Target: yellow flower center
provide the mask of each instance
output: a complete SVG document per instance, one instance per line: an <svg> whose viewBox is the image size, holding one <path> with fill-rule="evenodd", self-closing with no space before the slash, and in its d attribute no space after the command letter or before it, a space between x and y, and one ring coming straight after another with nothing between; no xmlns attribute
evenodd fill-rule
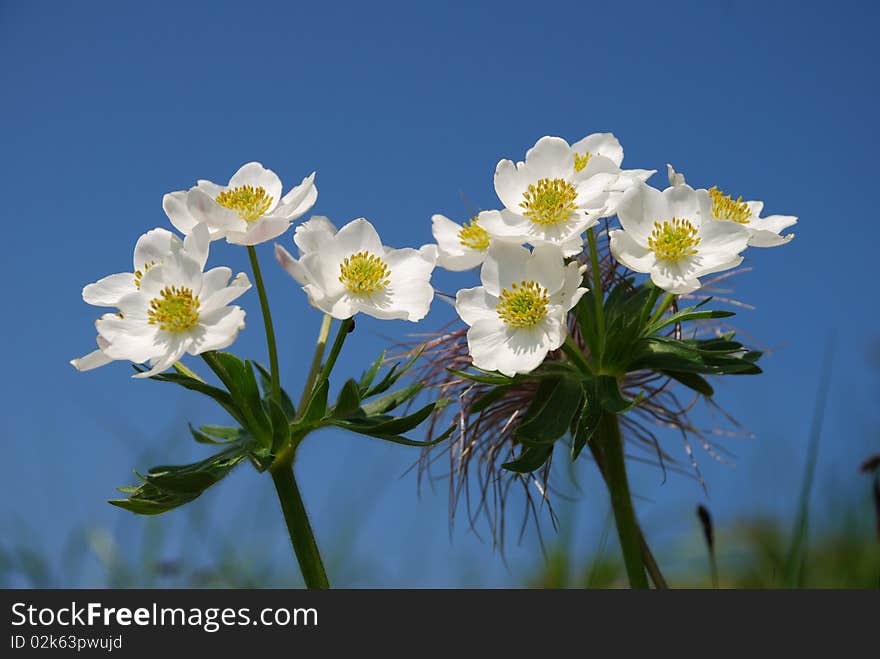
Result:
<svg viewBox="0 0 880 659"><path fill-rule="evenodd" d="M248 222L252 222L258 219L267 212L273 200L263 187L254 187L250 185L244 185L221 192L215 200L219 205L237 212L241 218Z"/></svg>
<svg viewBox="0 0 880 659"><path fill-rule="evenodd" d="M575 154L575 170L578 172L582 171L587 165L592 155L591 153L587 152L581 154Z"/></svg>
<svg viewBox="0 0 880 659"><path fill-rule="evenodd" d="M379 257L364 251L362 251L344 259L340 266L340 272L339 281L344 284L350 293L357 295L368 295L384 289L390 282L389 278L390 272L385 262Z"/></svg>
<svg viewBox="0 0 880 659"><path fill-rule="evenodd" d="M670 221L655 222L651 235L648 239L648 246L658 259L671 262L675 262L683 258L697 253L696 247L700 242L697 230L690 221L675 218Z"/></svg>
<svg viewBox="0 0 880 659"><path fill-rule="evenodd" d="M458 233L458 237L461 245L468 248L479 251L485 251L489 246L489 235L487 231L479 225L475 216L469 223L465 222L462 229Z"/></svg>
<svg viewBox="0 0 880 659"><path fill-rule="evenodd" d="M539 323L547 314L547 307L549 303L549 296L547 290L535 281L523 281L518 284L513 282L510 289L505 288L501 292L496 309L499 318L509 327L517 329L523 329L532 327Z"/></svg>
<svg viewBox="0 0 880 659"><path fill-rule="evenodd" d="M156 264L156 260L151 260L150 262L143 265L141 269L135 270L134 275L135 284L136 288L140 289L142 277Z"/></svg>
<svg viewBox="0 0 880 659"><path fill-rule="evenodd" d="M149 324L158 325L160 329L173 333L179 333L190 329L198 323L200 302L198 296L194 296L191 289L183 287L167 286L160 292L160 296L151 300L148 313Z"/></svg>
<svg viewBox="0 0 880 659"><path fill-rule="evenodd" d="M738 223L744 224L748 224L751 216L751 211L746 202L743 201L741 196L735 200L729 195L725 195L723 191L714 186L709 190L713 203L713 215L715 219L722 220L731 220Z"/></svg>
<svg viewBox="0 0 880 659"><path fill-rule="evenodd" d="M562 179L551 179L543 178L538 181L537 185L531 184L523 194L524 200L519 204L524 210L523 214L533 222L542 225L553 225L567 221L576 208L574 202L577 197L577 193L573 185Z"/></svg>

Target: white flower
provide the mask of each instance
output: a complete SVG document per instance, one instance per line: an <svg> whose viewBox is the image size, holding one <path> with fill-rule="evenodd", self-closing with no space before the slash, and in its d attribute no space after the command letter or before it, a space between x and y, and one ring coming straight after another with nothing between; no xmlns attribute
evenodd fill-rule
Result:
<svg viewBox="0 0 880 659"><path fill-rule="evenodd" d="M142 275L139 288L118 301L119 314L106 314L96 322L101 349L106 357L116 360L127 360L137 363L150 362L151 370L134 377L148 377L167 369L185 353L196 355L210 350L220 350L230 345L244 326L245 312L237 306L226 306L251 287L246 274L241 273L229 284L232 271L226 267L217 267L203 273L201 264L180 249Z"/></svg>
<svg viewBox="0 0 880 659"><path fill-rule="evenodd" d="M622 171L620 167L624 152L612 134L593 134L571 146L559 137L544 136L528 151L524 162L500 161L496 167L495 178L496 193L505 206L504 210L487 212L482 220L483 226L491 235L533 244L550 243L560 246L566 256L572 256L582 249L582 233L597 223L597 219L614 213L618 199L629 187L651 175L653 171L639 170Z"/></svg>
<svg viewBox="0 0 880 659"><path fill-rule="evenodd" d="M623 230L610 231L610 247L615 258L627 267L636 272L649 273L654 284L674 294L687 294L701 287L698 277L735 267L743 261L739 253L747 247L749 233L742 225L734 222L718 222L712 219L712 200L707 190L695 190L686 185L675 185L662 192L642 183L625 193L620 203L617 212Z"/></svg>
<svg viewBox="0 0 880 659"><path fill-rule="evenodd" d="M456 309L460 316L470 327L467 333L468 347L474 365L483 370L500 372L509 376L534 370L543 362L548 352L561 348L567 335L566 314L588 289L580 287L582 276L577 263L564 264L562 249L552 244L538 244L531 253L528 248L507 243L492 245L481 269L482 286L460 290L456 297Z"/></svg>
<svg viewBox="0 0 880 659"><path fill-rule="evenodd" d="M192 231L184 240L163 228L156 228L140 236L135 246L133 259L134 272L119 273L107 276L94 283L85 286L82 292L83 298L88 304L105 307L118 307L119 301L127 295L136 292L145 273L168 258L174 253L182 250L203 268L207 260L210 240L207 227L203 224L194 227ZM111 362L112 358L106 356L103 351L107 343L99 336L97 340L100 349L69 362L78 370L83 371L97 368Z"/></svg>
<svg viewBox="0 0 880 659"><path fill-rule="evenodd" d="M441 267L451 271L461 271L473 268L481 264L485 259L489 249L496 239L487 232L480 222L486 212L482 212L468 222L459 224L440 214L432 215L432 232L437 244L439 256L438 263Z"/></svg>
<svg viewBox="0 0 880 659"><path fill-rule="evenodd" d="M619 141L612 133L594 133L580 140L571 146L574 157L577 180L588 179L599 174L613 174L617 178L608 182L606 186L605 208L600 216L609 216L615 214L617 205L625 192L638 182L644 182L657 171L640 169L626 170L621 169L624 153Z"/></svg>
<svg viewBox="0 0 880 659"><path fill-rule="evenodd" d="M788 244L796 235L792 233L782 236L781 231L797 223L798 217L777 215L760 217L764 205L763 201L743 201L741 196L734 200L732 196L725 193L715 185L707 191L712 199L712 215L715 220L736 222L745 226L749 233L749 246L758 247L772 247ZM671 165L666 165L671 186L686 184L684 173L676 172Z"/></svg>
<svg viewBox="0 0 880 659"><path fill-rule="evenodd" d="M315 217L297 228L294 238L302 258L296 259L280 245L275 246L276 259L302 286L312 305L338 319L346 319L359 312L381 319L403 319L415 322L422 319L428 312L434 293L429 281L438 257L436 245L428 245L418 249L395 249L383 246L373 224L362 218L354 220L337 231L327 218Z"/></svg>
<svg viewBox="0 0 880 659"><path fill-rule="evenodd" d="M241 167L232 177L227 185L223 186L204 180L199 180L197 185L189 190L170 193L163 198L163 208L174 226L187 235L197 223L205 222L211 230L211 240L225 237L231 244L254 245L273 239L285 232L292 222L310 210L317 198L317 189L314 183L314 172L282 197L282 183L277 175L257 162L251 162Z"/></svg>

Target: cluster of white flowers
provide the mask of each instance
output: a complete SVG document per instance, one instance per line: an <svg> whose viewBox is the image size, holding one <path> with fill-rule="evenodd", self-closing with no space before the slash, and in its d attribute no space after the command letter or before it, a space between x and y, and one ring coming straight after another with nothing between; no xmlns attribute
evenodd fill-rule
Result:
<svg viewBox="0 0 880 659"><path fill-rule="evenodd" d="M275 259L303 288L312 306L340 320L361 312L377 318L418 321L426 316L435 293L429 281L435 265L457 272L480 266L482 286L458 291L455 308L469 328L467 338L474 366L508 375L532 371L567 339L567 315L587 289L581 286L584 269L577 258L584 253L584 235L603 219L617 214L621 228L609 232L611 254L634 272L648 273L656 286L675 294L687 294L701 287L699 277L738 266L746 246L770 247L787 243L794 235L779 235L798 218L787 216L760 217L762 202L736 200L714 187L708 190L689 187L683 175L668 166L670 186L661 192L645 183L657 170L622 170L623 149L612 133L596 133L570 145L559 137L542 137L520 162L500 160L493 180L502 209L483 211L461 225L438 213L431 218L435 244L397 250L384 245L372 224L361 217L338 229L326 217L315 216L295 229L299 259L276 243ZM202 179L189 190L168 193L162 207L184 239L158 227L140 237L134 251L134 272L110 275L82 290L87 303L117 309L96 321L98 350L71 363L83 371L117 360L149 362L152 368L136 376L147 377L170 367L185 353L196 354L229 346L244 325L244 310L228 305L251 286L243 272L231 280L230 268L220 267L204 272L210 242L224 237L230 243L249 247L277 238L313 207L318 195L313 173L284 195L279 176L254 161L240 168L225 187Z"/></svg>
<svg viewBox="0 0 880 659"><path fill-rule="evenodd" d="M566 315L587 289L580 287L582 275L575 260L565 266L565 260L584 253L584 234L603 218L617 215L622 229L609 231L612 256L632 271L650 274L653 284L673 294L689 294L700 287L699 277L738 266L742 259L740 253L748 246L770 247L787 243L794 235L780 236L780 232L798 220L793 216L759 217L763 203L734 199L716 188L696 190L687 185L683 176L669 167L670 188L660 191L645 183L657 170L622 170L623 148L611 133L596 133L570 145L560 137L542 137L526 154L524 162L499 161L493 182L503 208L481 212L461 225L440 214L432 216L433 233L438 245L438 265L450 270L466 270L482 264L481 287L458 291L455 309L470 328L466 337L474 366L508 375L529 372L541 364L549 351L560 348L567 335Z"/></svg>

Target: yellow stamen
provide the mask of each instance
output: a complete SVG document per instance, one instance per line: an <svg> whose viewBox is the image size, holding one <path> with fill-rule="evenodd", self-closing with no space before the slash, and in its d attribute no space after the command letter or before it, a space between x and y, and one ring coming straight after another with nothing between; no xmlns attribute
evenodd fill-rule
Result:
<svg viewBox="0 0 880 659"><path fill-rule="evenodd" d="M549 296L547 290L537 282L523 280L519 284L513 283L510 289L505 288L501 292L496 309L499 318L509 327L517 329L523 329L532 327L539 323L547 314L547 307L549 303Z"/></svg>
<svg viewBox="0 0 880 659"><path fill-rule="evenodd" d="M536 184L529 185L527 191L523 193L524 201L519 204L524 210L523 214L533 222L542 225L554 225L568 220L572 213L577 210L574 202L577 197L577 192L572 184L562 179L552 179L542 178Z"/></svg>
<svg viewBox="0 0 880 659"><path fill-rule="evenodd" d="M648 246L658 259L670 262L674 262L697 253L696 247L700 242L697 229L687 220L672 218L672 221L655 222L653 230L648 240Z"/></svg>
<svg viewBox="0 0 880 659"><path fill-rule="evenodd" d="M148 313L149 324L158 325L160 329L173 333L179 333L190 329L198 323L200 302L198 296L194 296L191 289L183 287L167 286L160 293L160 297L154 298L150 303Z"/></svg>
<svg viewBox="0 0 880 659"><path fill-rule="evenodd" d="M357 295L368 295L382 290L390 284L390 271L384 261L379 257L364 251L362 251L344 259L340 266L340 272L339 281L344 284L350 293Z"/></svg>
<svg viewBox="0 0 880 659"><path fill-rule="evenodd" d="M587 165L592 155L592 153L586 152L582 154L575 154L575 170L578 172L582 171Z"/></svg>
<svg viewBox="0 0 880 659"><path fill-rule="evenodd" d="M156 260L151 260L150 262L143 265L141 269L135 270L134 274L135 284L136 288L140 289L141 281L143 277L149 270L152 267L156 264Z"/></svg>
<svg viewBox="0 0 880 659"><path fill-rule="evenodd" d="M461 245L468 248L479 251L485 251L489 246L489 235L487 231L479 225L476 217L469 222L465 222L462 229L458 233L458 237Z"/></svg>
<svg viewBox="0 0 880 659"><path fill-rule="evenodd" d="M744 224L748 224L751 216L751 211L746 202L743 201L741 196L734 200L731 195L727 195L715 186L708 190L713 200L713 215L715 219L722 220L731 220L738 223Z"/></svg>
<svg viewBox="0 0 880 659"><path fill-rule="evenodd" d="M241 218L248 222L252 222L258 219L267 212L273 200L263 187L254 187L250 185L244 185L221 192L214 200L220 205L237 212Z"/></svg>

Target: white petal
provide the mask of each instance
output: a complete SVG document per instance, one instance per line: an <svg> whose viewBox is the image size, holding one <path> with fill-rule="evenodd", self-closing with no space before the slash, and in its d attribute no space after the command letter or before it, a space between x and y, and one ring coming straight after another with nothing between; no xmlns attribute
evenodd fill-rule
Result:
<svg viewBox="0 0 880 659"><path fill-rule="evenodd" d="M199 222L206 222L211 230L226 231L237 231L242 232L247 230L247 223L234 211L221 206L215 202L214 197L209 196L202 189L194 188L187 193L187 207L191 215Z"/></svg>
<svg viewBox="0 0 880 659"><path fill-rule="evenodd" d="M192 355L200 354L207 351L224 349L233 343L237 337L238 332L245 327L245 312L237 306L219 308L200 317L200 326L203 331L193 340L189 350Z"/></svg>
<svg viewBox="0 0 880 659"><path fill-rule="evenodd" d="M147 361L162 351L161 343L157 340L158 328L143 322L137 322L127 317L123 319L115 315L109 314L96 321L96 327L101 337L108 342L104 351L107 356L113 359L121 359L139 363Z"/></svg>
<svg viewBox="0 0 880 659"><path fill-rule="evenodd" d="M610 233L610 249L615 259L634 272L647 273L652 271L656 258L651 251L635 242L627 232L613 229Z"/></svg>
<svg viewBox="0 0 880 659"><path fill-rule="evenodd" d="M569 180L574 173L574 154L566 141L558 137L544 136L526 153L524 169L520 168L521 172L526 174L532 183L542 178Z"/></svg>
<svg viewBox="0 0 880 659"><path fill-rule="evenodd" d="M619 167L622 163L624 154L623 149L616 137L611 133L594 133L586 137L571 146L572 152L582 155L587 152L593 155L600 155L610 160Z"/></svg>
<svg viewBox="0 0 880 659"><path fill-rule="evenodd" d="M523 200L523 194L527 186L517 169L516 165L511 160L503 159L497 164L494 176L494 184L497 195L505 207L518 213L521 209L519 205Z"/></svg>
<svg viewBox="0 0 880 659"><path fill-rule="evenodd" d="M294 234L294 241L302 255L308 252L320 249L337 233L337 229L327 217L323 216L313 216L312 218L297 227Z"/></svg>
<svg viewBox="0 0 880 659"><path fill-rule="evenodd" d="M668 292L680 295L691 293L699 288L701 284L692 271L692 265L690 259L683 259L672 264L666 261L657 261L651 272L651 278L654 284Z"/></svg>
<svg viewBox="0 0 880 659"><path fill-rule="evenodd" d="M105 339L99 336L97 339L100 348L82 357L71 360L70 364L75 367L78 371L89 371L107 364L114 360L104 353L102 348L108 345Z"/></svg>
<svg viewBox="0 0 880 659"><path fill-rule="evenodd" d="M288 251L278 244L275 244L275 258L284 270L294 278L300 285L305 286L312 283L306 271L300 264Z"/></svg>
<svg viewBox="0 0 880 659"><path fill-rule="evenodd" d="M204 223L198 223L185 238L183 242L183 250L198 263L203 270L205 266L208 258L211 239L209 227Z"/></svg>
<svg viewBox="0 0 880 659"><path fill-rule="evenodd" d="M481 268L481 281L487 292L491 295L496 296L500 295L502 289L509 287L511 283L521 281L526 271L526 266L531 254L527 248L511 243L498 242L490 247L487 257Z"/></svg>
<svg viewBox="0 0 880 659"><path fill-rule="evenodd" d="M451 254L440 252L439 257L439 265L443 268L450 271L465 271L476 267L483 263L487 255L487 251L480 251L468 249L460 254Z"/></svg>
<svg viewBox="0 0 880 659"><path fill-rule="evenodd" d="M314 205L317 199L318 193L317 188L314 183L315 172L312 173L303 179L300 185L296 186L292 189L283 197L281 205L274 212L275 215L280 216L292 221L297 219L310 210Z"/></svg>
<svg viewBox="0 0 880 659"><path fill-rule="evenodd" d="M182 357L186 350L190 337L182 335L166 335L162 352L158 353L151 358L151 367L148 371L133 375L134 378L147 378L160 373L166 370Z"/></svg>
<svg viewBox="0 0 880 659"><path fill-rule="evenodd" d="M133 273L117 273L103 278L96 282L84 287L82 293L83 300L90 305L98 306L115 307L121 298L137 290Z"/></svg>
<svg viewBox="0 0 880 659"><path fill-rule="evenodd" d="M482 211L478 216L478 223L489 233L490 237L508 240L520 240L524 242L532 224L529 219L508 210L501 211L493 210L491 211Z"/></svg>
<svg viewBox="0 0 880 659"><path fill-rule="evenodd" d="M698 247L701 256L708 253L721 252L726 254L728 259L734 256L746 248L749 238L749 230L743 225L736 222L712 219L702 223L699 228L700 243Z"/></svg>
<svg viewBox="0 0 880 659"><path fill-rule="evenodd" d="M334 237L332 242L335 248L346 255L351 255L363 251L379 256L383 254L384 249L379 236L372 224L364 218L359 218L342 227Z"/></svg>
<svg viewBox="0 0 880 659"><path fill-rule="evenodd" d="M232 244L252 246L274 239L283 234L290 226L290 221L285 218L279 218L264 215L264 216L250 223L246 231L242 232L229 232L227 235L227 241Z"/></svg>
<svg viewBox="0 0 880 659"><path fill-rule="evenodd" d="M215 268L204 275L206 282L211 274L217 271L223 270L226 278L219 288L213 288L204 293L206 286L203 284L203 292L200 296L201 308L201 313L208 313L225 306L242 295L251 288L251 284L246 273L239 273L231 283L227 287L225 283L231 271L227 268ZM220 282L219 275L214 285Z"/></svg>
<svg viewBox="0 0 880 659"><path fill-rule="evenodd" d="M576 262L571 262L565 268L565 280L562 288L556 295L553 300L555 304L559 304L566 311L572 309L589 289L581 286L583 279L583 275L580 270L581 266Z"/></svg>
<svg viewBox="0 0 880 659"><path fill-rule="evenodd" d="M463 226L440 214L436 214L431 217L432 227L432 234L441 250L441 254L460 255L464 253L464 247L461 242L459 235Z"/></svg>
<svg viewBox="0 0 880 659"><path fill-rule="evenodd" d="M637 184L624 193L617 206L617 215L622 227L633 241L646 247L655 222L669 219L667 206L661 192L645 184Z"/></svg>
<svg viewBox="0 0 880 659"><path fill-rule="evenodd" d="M670 186L685 185L686 183L685 175L680 172L676 172L672 165L667 163L667 170L668 178Z"/></svg>
<svg viewBox="0 0 880 659"><path fill-rule="evenodd" d="M266 213L267 214L271 213L280 201L282 192L282 184L280 178L271 170L265 168L258 162L251 162L242 166L231 178L229 184L229 188L237 188L243 186L249 185L255 188L263 188L272 199L272 201Z"/></svg>
<svg viewBox="0 0 880 659"><path fill-rule="evenodd" d="M163 209L174 227L177 229L186 236L197 223L197 221L187 209L187 191L177 191L164 195L163 200Z"/></svg>
<svg viewBox="0 0 880 659"><path fill-rule="evenodd" d="M464 322L469 325L473 325L480 320L488 318L497 318L497 310L498 298L489 294L484 287L475 287L468 289L462 289L457 292L455 303L456 311Z"/></svg>
<svg viewBox="0 0 880 659"><path fill-rule="evenodd" d="M540 244L535 246L527 263L523 279L535 281L545 288L551 296L562 289L565 277L564 261L561 249L557 245L547 244Z"/></svg>

